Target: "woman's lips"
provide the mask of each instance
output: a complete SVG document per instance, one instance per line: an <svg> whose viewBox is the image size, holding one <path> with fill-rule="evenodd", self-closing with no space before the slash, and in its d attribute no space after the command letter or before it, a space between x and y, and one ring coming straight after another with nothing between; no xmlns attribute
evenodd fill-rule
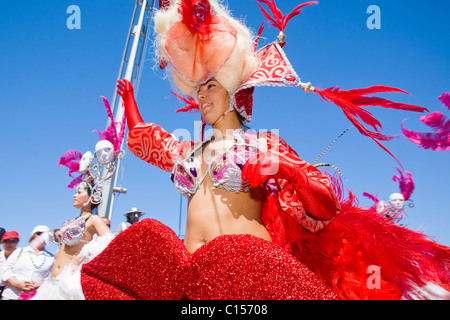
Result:
<svg viewBox="0 0 450 320"><path fill-rule="evenodd" d="M201 107L202 111L203 111L212 105L209 103L204 103L204 105L203 103Z"/></svg>

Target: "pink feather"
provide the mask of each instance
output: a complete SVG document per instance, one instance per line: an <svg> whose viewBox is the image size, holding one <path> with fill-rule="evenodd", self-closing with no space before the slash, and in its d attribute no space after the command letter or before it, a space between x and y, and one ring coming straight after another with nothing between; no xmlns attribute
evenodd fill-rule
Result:
<svg viewBox="0 0 450 320"><path fill-rule="evenodd" d="M439 112L434 112L430 114L419 118L422 122L430 127L435 133L426 133L407 130L404 126L405 119L401 125L403 134L411 141L416 144L425 149L430 149L436 151L450 151L450 120L443 114ZM444 93L438 98L443 104L445 106L450 109L450 93Z"/></svg>
<svg viewBox="0 0 450 320"><path fill-rule="evenodd" d="M67 164L71 162L72 161L79 161L82 157L82 153L76 150L72 150L65 153L61 157L59 161L58 166L68 166Z"/></svg>
<svg viewBox="0 0 450 320"><path fill-rule="evenodd" d="M108 101L105 97L101 96L103 97L101 97L103 101L109 118L110 118L111 122L114 122L114 117L112 113L112 111L110 105Z"/></svg>
<svg viewBox="0 0 450 320"><path fill-rule="evenodd" d="M60 160L58 164L60 166L65 166L69 168L69 176L73 178L74 178L72 174L73 173L78 173L79 171L79 161L81 160L82 156L81 152L75 150L74 150L64 153ZM68 188L73 188L79 184L82 180L82 176L80 176L76 178L68 185Z"/></svg>
<svg viewBox="0 0 450 320"><path fill-rule="evenodd" d="M120 150L121 144L125 135L126 125L126 117L124 114L121 126L121 130L118 136L117 143L115 146L115 151L116 153L120 152Z"/></svg>
<svg viewBox="0 0 450 320"><path fill-rule="evenodd" d="M111 123L106 130L102 132L95 130L92 132L97 132L100 140L108 140L113 144L114 148L114 153L119 154L122 141L125 134L125 124L126 118L124 115L121 125L121 130L118 135L117 132L116 126L119 122L114 122L114 117L112 113L110 105L107 99L102 96L103 101L108 115L111 121Z"/></svg>
<svg viewBox="0 0 450 320"><path fill-rule="evenodd" d="M57 164L60 166L65 166L69 168L69 176L73 178L72 173L77 172L79 172L79 162L82 157L82 153L76 150L72 150L65 153L63 155L60 159L59 163Z"/></svg>
<svg viewBox="0 0 450 320"><path fill-rule="evenodd" d="M420 118L421 121L429 126L433 129L434 133L427 133L412 131L405 128L404 125L405 119L401 125L403 134L412 142L416 144L425 149L430 149L436 151L450 151L450 120L441 113L439 112L435 112Z"/></svg>
<svg viewBox="0 0 450 320"><path fill-rule="evenodd" d="M379 202L379 201L378 197L373 195L366 192L365 193L364 191L363 196L368 198L372 200L372 202L373 200L375 204Z"/></svg>
<svg viewBox="0 0 450 320"><path fill-rule="evenodd" d="M67 187L71 189L72 189L77 186L82 182L82 176L80 176L78 177L71 181L71 182Z"/></svg>
<svg viewBox="0 0 450 320"><path fill-rule="evenodd" d="M429 126L439 135L446 136L450 134L450 120L443 114L439 112L434 112L426 116L419 118L420 121Z"/></svg>
<svg viewBox="0 0 450 320"><path fill-rule="evenodd" d="M101 132L97 130L93 130L93 132L97 132L99 140L107 140L111 142L113 142L115 139L116 133L115 129L113 125L110 125L106 130Z"/></svg>
<svg viewBox="0 0 450 320"><path fill-rule="evenodd" d="M438 98L444 105L445 106L450 109L450 93L445 93L443 94Z"/></svg>
<svg viewBox="0 0 450 320"><path fill-rule="evenodd" d="M437 134L433 133L424 133L412 131L408 130L403 127L403 121L402 124L402 130L405 136L412 142L416 144L425 149L428 149L436 151L450 151L450 135L446 136L441 136Z"/></svg>
<svg viewBox="0 0 450 320"><path fill-rule="evenodd" d="M412 178L412 174L410 172L402 170L398 168L395 168L399 171L399 175L394 175L392 179L394 181L399 183L400 193L404 196L404 200L406 201L410 199L410 197L414 190L415 186Z"/></svg>

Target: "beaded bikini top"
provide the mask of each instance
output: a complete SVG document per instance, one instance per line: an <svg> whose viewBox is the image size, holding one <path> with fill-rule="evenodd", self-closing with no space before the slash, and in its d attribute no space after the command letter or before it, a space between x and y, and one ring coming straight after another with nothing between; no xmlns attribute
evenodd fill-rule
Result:
<svg viewBox="0 0 450 320"><path fill-rule="evenodd" d="M54 231L53 234L53 242L58 245L65 244L69 246L76 245L82 238L84 234L86 220L92 215L88 214L89 215L84 215L77 218L66 221L61 228ZM73 222L75 220L75 225L65 229L63 228ZM63 229L63 231L60 230Z"/></svg>
<svg viewBox="0 0 450 320"><path fill-rule="evenodd" d="M243 181L241 177L242 168L247 161L261 151L259 140L256 132L250 130L246 131L240 129L234 131L233 135L235 140L233 144L218 154L212 159L208 159L207 163L207 167L203 175L199 176L201 165L201 160L194 155L206 145L212 141L211 138L205 141L194 149L186 159L178 158L172 172L171 179L174 183L176 188L185 196L189 198L194 195L208 174L214 187L238 193L241 192L248 192L250 188L248 181Z"/></svg>

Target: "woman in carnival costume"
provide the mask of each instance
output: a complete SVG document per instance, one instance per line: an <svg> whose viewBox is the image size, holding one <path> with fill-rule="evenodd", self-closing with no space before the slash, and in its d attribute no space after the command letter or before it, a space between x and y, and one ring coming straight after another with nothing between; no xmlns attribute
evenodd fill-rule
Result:
<svg viewBox="0 0 450 320"><path fill-rule="evenodd" d="M345 199L338 180L321 173L318 169L302 160L284 140L270 132L256 132L245 127L252 117L252 95L256 86L270 85L300 87L338 105L360 132L372 138L385 150L379 141L390 139L380 133L368 130L354 118L358 117L375 129L380 123L361 107L374 105L421 112L425 109L364 95L386 91L404 92L395 88L381 86L345 91L334 88L321 90L301 81L284 54L284 29L288 21L311 2L300 5L289 15L282 15L273 1L257 0L262 4L268 5L273 17L260 5L263 15L281 30L278 40L258 50L248 28L230 16L227 10L214 0L162 2L154 20L161 68L167 67L177 88L187 96L189 105L183 111L197 109L201 112L203 127L211 124L214 134L202 142L178 141L156 124L144 122L139 113L130 82L119 80L118 91L124 102L129 130L127 143L131 152L143 160L170 173L176 188L189 199L188 214L184 244L168 227L157 221L146 219L132 226L117 236L105 250L91 262L83 265L80 278L86 299L376 299L426 298L431 288L437 288L441 299L448 293L450 249L429 240L426 236L394 224L375 212L358 207L352 193ZM380 270L373 278L370 270Z"/></svg>
<svg viewBox="0 0 450 320"><path fill-rule="evenodd" d="M80 271L83 264L89 262L103 250L113 238L113 234L101 217L95 214L98 206L102 200L102 184L109 179L114 171L114 161L117 156L121 156L120 146L124 132L124 128L119 135L116 131L116 126L113 121L106 131L98 133L100 140L96 145L94 155L90 150L83 154L76 150L68 151L61 157L58 165L68 167L70 178L74 172L81 174L72 180L68 187L72 189L76 188L73 204L74 208L81 209L78 217L68 220L60 228L41 236L41 241L49 238L60 247L56 254L56 259L49 277L39 289L33 299L38 300L85 300L80 283ZM108 114L112 120L112 115L108 101L103 98Z"/></svg>

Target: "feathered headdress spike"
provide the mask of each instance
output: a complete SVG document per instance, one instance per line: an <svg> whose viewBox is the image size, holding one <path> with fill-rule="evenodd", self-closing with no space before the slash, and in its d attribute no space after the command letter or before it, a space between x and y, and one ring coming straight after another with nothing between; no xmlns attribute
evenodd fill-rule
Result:
<svg viewBox="0 0 450 320"><path fill-rule="evenodd" d="M114 122L114 117L112 113L110 105L107 99L102 96L103 101L108 115L111 121L111 123L105 131L101 132L97 130L93 130L93 132L97 132L100 140L108 140L113 144L114 148L114 154L118 154L120 151L122 141L125 134L126 122L126 118L124 115L121 125L121 129L119 135L117 132L116 126L119 122Z"/></svg>
<svg viewBox="0 0 450 320"><path fill-rule="evenodd" d="M256 0L259 7L264 16L267 18L272 25L280 30L280 32L284 32L288 22L295 16L300 14L302 8L309 5L318 4L318 1L311 1L301 4L297 5L291 13L283 15L281 11L276 6L275 0ZM272 16L264 9L260 3L266 4L269 8L273 16Z"/></svg>
<svg viewBox="0 0 450 320"><path fill-rule="evenodd" d="M394 179L392 180L399 183L399 185L400 191L403 196L405 201L409 200L412 193L413 193L415 186L412 178L412 174L410 172L402 170L398 168L396 168L399 173L399 175L394 175L392 179Z"/></svg>

